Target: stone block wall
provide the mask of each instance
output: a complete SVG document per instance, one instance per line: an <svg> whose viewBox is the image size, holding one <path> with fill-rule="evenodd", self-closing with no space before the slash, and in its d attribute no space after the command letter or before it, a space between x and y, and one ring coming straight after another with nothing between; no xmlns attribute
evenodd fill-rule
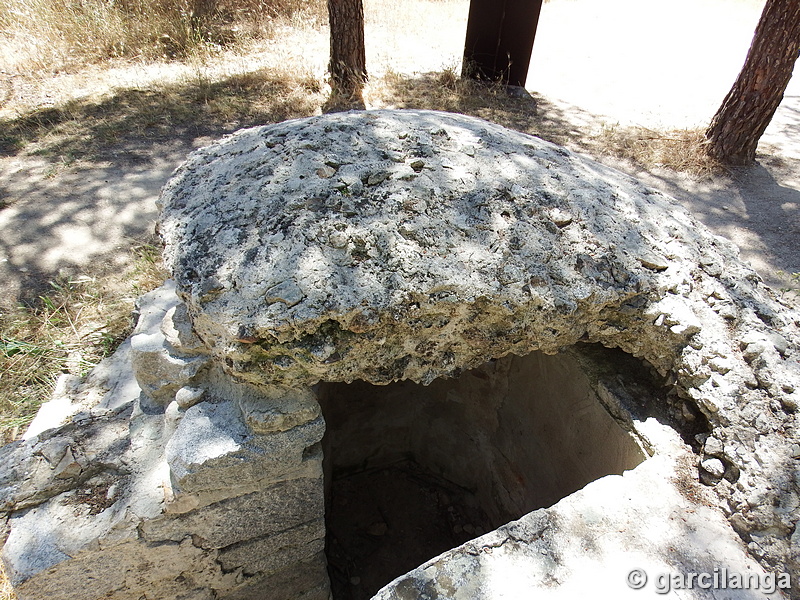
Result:
<svg viewBox="0 0 800 600"><path fill-rule="evenodd" d="M113 389L120 386L117 378L135 376L142 391L113 409L99 408L73 388L68 422L2 448L4 469L0 474L3 509L11 511L3 557L20 599L57 598L61 600L166 598L197 599L226 598L327 599L329 595L324 555L325 536L321 441L325 426L310 390L267 389L231 380L213 367L192 334L172 285L144 297L138 326L127 352L129 367L94 385ZM169 335L181 331L188 335L180 340Z"/></svg>

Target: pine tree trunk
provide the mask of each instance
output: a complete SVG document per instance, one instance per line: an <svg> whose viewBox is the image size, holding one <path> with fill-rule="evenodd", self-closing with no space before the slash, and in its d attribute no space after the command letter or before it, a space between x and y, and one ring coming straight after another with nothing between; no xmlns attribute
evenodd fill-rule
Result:
<svg viewBox="0 0 800 600"><path fill-rule="evenodd" d="M714 117L706 133L708 153L725 163L733 165L746 165L754 162L758 142L770 122L782 99L800 49L800 0L767 0L744 65L736 81Z"/></svg>
<svg viewBox="0 0 800 600"><path fill-rule="evenodd" d="M217 0L192 0L191 4L190 21L193 29L198 30L206 25L211 16L216 10Z"/></svg>
<svg viewBox="0 0 800 600"><path fill-rule="evenodd" d="M334 95L339 95L349 98L360 97L363 86L367 79L365 52L364 29L364 17L362 0L327 0L330 26L331 54L329 68Z"/></svg>

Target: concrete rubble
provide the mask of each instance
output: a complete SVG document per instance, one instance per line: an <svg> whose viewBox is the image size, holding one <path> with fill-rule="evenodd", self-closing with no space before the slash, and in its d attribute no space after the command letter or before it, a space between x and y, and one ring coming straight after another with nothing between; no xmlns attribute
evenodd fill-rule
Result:
<svg viewBox="0 0 800 600"><path fill-rule="evenodd" d="M192 154L162 191L160 232L173 281L141 299L137 330L121 349L83 380L65 379L23 440L0 448L0 527L4 564L20 599L324 599L331 594L325 556L325 499L320 382L433 383L510 355L560 354L589 344L620 349L655 371L661 382L660 401L644 406L607 380L593 379L592 396L651 456L635 468L599 479L558 501L440 555L387 585L375 598L514 598L537 595L568 598L603 589L608 597L662 597L657 575L696 572L752 573L760 582L791 573L791 590L784 584L770 596L800 598L800 315L766 287L729 242L713 235L674 202L625 175L535 138L470 117L425 111L378 111L335 114L244 130ZM681 589L676 579L671 593L684 598L762 598L762 589ZM638 567L651 577L642 589L633 589L626 577Z"/></svg>

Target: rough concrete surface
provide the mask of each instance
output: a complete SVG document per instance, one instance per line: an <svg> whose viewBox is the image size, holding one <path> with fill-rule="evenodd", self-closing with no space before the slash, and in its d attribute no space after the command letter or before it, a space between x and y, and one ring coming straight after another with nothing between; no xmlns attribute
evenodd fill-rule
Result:
<svg viewBox="0 0 800 600"><path fill-rule="evenodd" d="M551 0L542 12L528 78L528 89L546 98L563 127L582 137L603 127L642 125L656 130L705 126L729 89L745 57L761 8L758 3L723 0L681 0L663 4L633 0L608 0L598 4L568 0ZM0 288L6 298L32 297L62 269L71 274L129 263L131 240L148 240L158 215L154 205L159 190L190 149L205 145L226 131L220 130L154 142L146 139L116 147L106 161L64 167L58 160L18 155L0 157L0 207L0 261ZM786 287L791 283L785 274L800 272L800 249L792 241L799 232L800 199L798 191L800 79L795 78L763 139L756 166L704 182L669 171L645 174L626 164L616 165L670 194L717 234L725 236L741 247L743 256L771 286ZM387 31L382 21L367 23L368 64L372 74L387 69L407 77L457 64L463 52L463 30L468 9L465 1L457 16L420 30L399 25ZM191 65L133 65L108 71L63 72L45 85L39 103L47 107L73 89L84 95L89 90L113 91L113 85L147 88L153 80L178 81L197 76ZM290 64L304 64L324 78L328 44L325 30L294 39ZM231 58L230 63L251 60L254 71L264 66L264 56Z"/></svg>
<svg viewBox="0 0 800 600"><path fill-rule="evenodd" d="M290 385L361 379L379 384L406 378L427 383L508 353L553 352L581 341L600 342L646 360L665 376L690 413L695 406L710 423L712 446L701 465L702 477L721 493L732 524L766 563L790 569L797 559L789 537L796 527L797 484L792 450L796 434L797 314L781 304L738 257L734 246L711 233L668 198L615 171L535 139L468 117L415 111L373 112L314 118L241 132L193 155L164 189L161 232L166 242L166 258L200 336L229 374L256 382L280 382ZM767 502L754 511L748 501L754 494Z"/></svg>

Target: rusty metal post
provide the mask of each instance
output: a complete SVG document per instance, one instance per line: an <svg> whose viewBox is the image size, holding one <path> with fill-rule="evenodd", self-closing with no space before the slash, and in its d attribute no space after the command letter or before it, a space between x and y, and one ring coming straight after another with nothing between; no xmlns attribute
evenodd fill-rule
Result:
<svg viewBox="0 0 800 600"><path fill-rule="evenodd" d="M531 53L543 0L471 0L466 35L462 76L482 80L501 82L511 86L524 87L530 62Z"/></svg>

